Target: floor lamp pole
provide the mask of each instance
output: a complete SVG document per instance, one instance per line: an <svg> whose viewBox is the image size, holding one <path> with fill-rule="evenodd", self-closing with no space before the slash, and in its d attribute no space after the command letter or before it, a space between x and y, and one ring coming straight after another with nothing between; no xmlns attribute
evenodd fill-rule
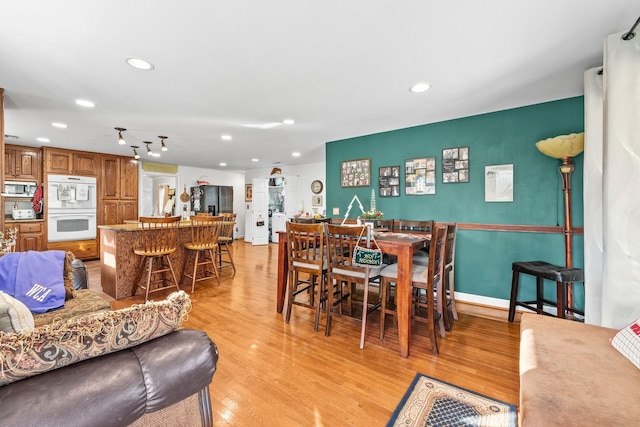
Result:
<svg viewBox="0 0 640 427"><path fill-rule="evenodd" d="M564 218L565 218L563 231L565 244L565 259L566 267L571 268L573 267L573 249L572 244L574 231L573 230L571 218L571 176L574 169L574 166L572 162L572 157L566 157L561 159L561 166L558 168L562 178L564 199ZM567 289L567 307L571 310L573 302L573 284L568 282Z"/></svg>

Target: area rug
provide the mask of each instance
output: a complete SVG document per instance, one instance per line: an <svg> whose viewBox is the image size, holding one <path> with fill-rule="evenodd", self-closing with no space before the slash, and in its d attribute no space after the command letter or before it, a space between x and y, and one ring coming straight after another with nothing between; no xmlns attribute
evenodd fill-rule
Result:
<svg viewBox="0 0 640 427"><path fill-rule="evenodd" d="M483 427L516 427L516 407L512 405L487 397L423 375L418 373L388 422L387 427L403 426L430 427L458 426Z"/></svg>

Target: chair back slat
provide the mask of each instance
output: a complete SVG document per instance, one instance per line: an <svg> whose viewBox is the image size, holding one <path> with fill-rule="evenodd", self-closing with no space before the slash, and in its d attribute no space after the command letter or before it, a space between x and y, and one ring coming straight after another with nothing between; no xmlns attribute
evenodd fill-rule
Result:
<svg viewBox="0 0 640 427"><path fill-rule="evenodd" d="M450 223L445 225L447 229L446 236L446 240L445 253L446 255L445 268L449 268L454 265L455 257L455 246L457 230L457 223Z"/></svg>
<svg viewBox="0 0 640 427"><path fill-rule="evenodd" d="M191 234L192 238L190 242L192 246L206 249L215 248L217 245L223 221L223 216L210 216L198 215L190 217L191 223Z"/></svg>
<svg viewBox="0 0 640 427"><path fill-rule="evenodd" d="M428 269L429 273L428 278L428 289L435 289L435 287L441 280L443 276L444 266L444 260L445 256L444 252L446 243L446 227L438 227L432 234L432 238L430 242L429 255L429 262Z"/></svg>
<svg viewBox="0 0 640 427"><path fill-rule="evenodd" d="M289 268L305 272L316 274L320 274L324 268L325 250L324 227L322 223L310 224L287 222L287 242L289 254Z"/></svg>
<svg viewBox="0 0 640 427"><path fill-rule="evenodd" d="M181 217L176 215L175 217L141 217L140 222L142 230L141 236L142 242L142 250L146 253L150 254L157 253L159 255L176 251L178 227Z"/></svg>
<svg viewBox="0 0 640 427"><path fill-rule="evenodd" d="M431 233L434 229L435 220L427 220L421 221L407 220L401 219L395 223L396 231L404 232L408 232Z"/></svg>
<svg viewBox="0 0 640 427"><path fill-rule="evenodd" d="M368 227L365 225L353 227L354 226L346 226L326 224L326 243L327 261L330 269L338 269L362 272L366 268L352 265L353 252L358 243L363 245L367 243L360 240L367 235Z"/></svg>

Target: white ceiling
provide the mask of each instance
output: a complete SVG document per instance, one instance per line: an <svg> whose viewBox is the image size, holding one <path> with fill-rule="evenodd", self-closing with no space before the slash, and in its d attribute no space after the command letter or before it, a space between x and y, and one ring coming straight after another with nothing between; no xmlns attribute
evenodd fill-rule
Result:
<svg viewBox="0 0 640 427"><path fill-rule="evenodd" d="M41 146L36 137L48 137L52 146L131 156L131 145L143 146L142 140L153 140L152 149L159 149L158 135L166 135L169 151L152 161L217 169L226 161L228 171L324 161L324 142L582 95L584 71L602 64L602 45L606 35L629 30L640 14L640 7L635 0L459 0L452 2L429 0L384 1L380 0L182 0L23 0L2 2L0 9L0 87L5 88L5 134L19 137L6 139L6 143ZM155 64L154 71L139 71L124 63L128 57L141 57ZM288 117L297 123L269 129L248 128L244 125L278 122ZM411 85L420 81L430 82L432 89L419 95L408 92ZM74 105L77 98L93 100L98 106L91 110ZM117 145L117 126L126 128L127 146ZM64 130L51 127L53 120L69 124ZM232 134L232 142L221 141L221 134ZM293 159L293 150L302 154Z"/></svg>

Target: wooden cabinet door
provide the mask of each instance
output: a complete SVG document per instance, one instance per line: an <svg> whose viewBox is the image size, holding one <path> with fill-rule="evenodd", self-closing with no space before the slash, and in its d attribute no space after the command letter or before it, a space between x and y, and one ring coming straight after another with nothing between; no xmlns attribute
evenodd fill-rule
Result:
<svg viewBox="0 0 640 427"><path fill-rule="evenodd" d="M102 225L110 225L119 224L119 201L112 201L106 200L102 202L102 211L101 209L102 217Z"/></svg>
<svg viewBox="0 0 640 427"><path fill-rule="evenodd" d="M73 172L79 174L90 176L97 176L98 172L98 166L99 154L95 153L75 152L73 154Z"/></svg>
<svg viewBox="0 0 640 427"><path fill-rule="evenodd" d="M42 235L27 234L25 235L20 235L18 239L17 246L17 251L21 252L25 252L30 250L37 251L42 251Z"/></svg>
<svg viewBox="0 0 640 427"><path fill-rule="evenodd" d="M120 159L118 156L114 156L102 155L101 192L102 199L118 199L120 196L121 179L120 168Z"/></svg>
<svg viewBox="0 0 640 427"><path fill-rule="evenodd" d="M10 179L15 179L15 163L16 165L15 156L15 150L7 148L5 148L5 169L4 173L5 175L5 179L12 180Z"/></svg>
<svg viewBox="0 0 640 427"><path fill-rule="evenodd" d="M138 220L137 207L137 201L121 201L119 209L120 216L119 217L119 223L123 223L127 220Z"/></svg>
<svg viewBox="0 0 640 427"><path fill-rule="evenodd" d="M40 170L41 172L40 152L35 150L24 149L15 151L15 174L17 179L40 182Z"/></svg>
<svg viewBox="0 0 640 427"><path fill-rule="evenodd" d="M18 237L16 245L16 252L22 252L30 250L41 251L43 250L43 234L44 222L22 222L17 224L18 230Z"/></svg>
<svg viewBox="0 0 640 427"><path fill-rule="evenodd" d="M121 158L120 173L120 198L122 199L137 200L138 196L138 161L128 158Z"/></svg>
<svg viewBox="0 0 640 427"><path fill-rule="evenodd" d="M63 150L51 149L45 149L45 160L46 170L48 173L61 174L69 174L72 169L72 163L71 152Z"/></svg>

